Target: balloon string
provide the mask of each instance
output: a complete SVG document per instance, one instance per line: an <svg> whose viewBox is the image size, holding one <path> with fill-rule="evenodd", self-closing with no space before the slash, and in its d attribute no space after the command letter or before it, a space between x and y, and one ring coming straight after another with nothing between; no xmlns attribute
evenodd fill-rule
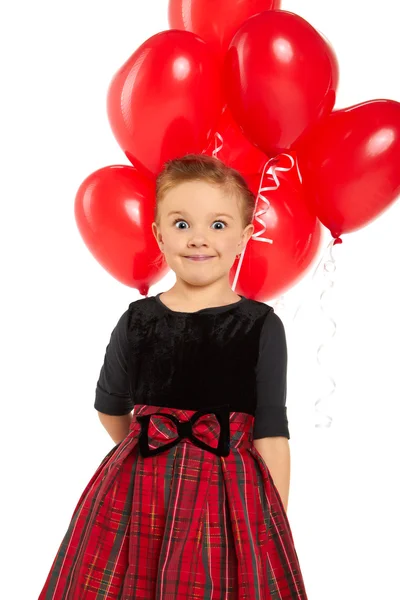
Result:
<svg viewBox="0 0 400 600"><path fill-rule="evenodd" d="M334 265L335 262L332 251L333 246L338 243L342 243L342 241L339 237L330 241L325 252L315 268L312 276L309 283L306 287L308 290L312 286L317 275L320 270L321 265L325 258L326 253L329 252L331 257L331 261ZM292 322L294 322L301 308L304 303L304 295L301 301L299 302L292 318ZM325 270L325 264L324 267Z"/></svg>
<svg viewBox="0 0 400 600"><path fill-rule="evenodd" d="M327 249L318 263L306 288L306 292L295 310L291 321L294 323L302 306L310 295L310 289L317 275L320 271L321 264L323 263L324 286L319 297L319 308L322 313L333 325L333 330L329 342L335 336L337 327L335 321L332 316L328 314L324 307L323 299L330 289L334 288L334 280L330 274L336 272L336 264L333 252L333 246L343 241L339 238L335 238L329 242ZM321 351L327 344L322 342L317 350L317 361L320 368L325 374L331 382L332 386L331 390L326 394L318 397L315 403L315 410L320 421L315 424L315 428L330 427L333 420L331 416L322 410L321 405L335 392L336 384L335 380L323 365L320 358ZM281 296L276 303L277 307L284 305L284 300L285 296ZM325 259L327 251L329 254L329 260Z"/></svg>
<svg viewBox="0 0 400 600"><path fill-rule="evenodd" d="M333 325L333 330L331 335L331 339L335 336L337 327L334 319L328 314L324 308L323 299L326 294L334 287L334 278L330 275L336 271L336 265L332 250L335 240L332 240L328 246L330 258L324 262L323 274L324 276L325 285L319 299L320 300L319 305L320 310ZM315 426L318 428L323 427L330 427L332 421L332 417L318 407L319 405L328 399L335 391L336 387L336 383L334 379L323 366L320 359L320 355L322 348L327 344L322 343L317 350L317 361L320 367L325 373L333 385L330 392L324 395L318 397L315 403L315 409L320 418L320 422L317 422Z"/></svg>
<svg viewBox="0 0 400 600"><path fill-rule="evenodd" d="M265 215L270 207L270 202L263 192L275 192L280 186L280 182L276 172L287 172L291 170L295 164L293 157L287 154L283 153L266 161L261 175L259 188L253 213L253 220L257 221L261 226L260 230L254 233L250 238L256 241L273 244L273 240L262 236L265 232L267 228L266 221L262 220L260 215ZM232 289L235 290L239 276L245 253L247 248L247 243L244 249L240 256L233 283ZM290 160L290 167L277 166L283 156ZM273 184L264 186L264 178L268 176L270 184L273 179ZM257 210L260 199L267 207Z"/></svg>
<svg viewBox="0 0 400 600"><path fill-rule="evenodd" d="M212 153L213 158L217 158L217 155L218 153L223 147L224 142L222 136L218 133L220 132L215 132L214 137L215 143L215 147ZM217 140L219 140L220 144L218 147L217 143Z"/></svg>

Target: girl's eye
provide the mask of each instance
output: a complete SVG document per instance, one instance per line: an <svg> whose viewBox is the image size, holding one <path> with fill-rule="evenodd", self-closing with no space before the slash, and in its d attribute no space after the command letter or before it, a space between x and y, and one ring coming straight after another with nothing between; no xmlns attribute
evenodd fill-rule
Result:
<svg viewBox="0 0 400 600"><path fill-rule="evenodd" d="M174 225L179 222L186 223L187 225L187 222L185 220L181 219L175 219L173 223ZM224 229L226 225L227 227L227 223L226 222L222 220L217 220L219 221L214 221L214 223L224 223Z"/></svg>
<svg viewBox="0 0 400 600"><path fill-rule="evenodd" d="M226 222L222 220L217 220L219 221L214 221L214 223L223 223L224 225L224 229L226 225L227 227L227 223Z"/></svg>
<svg viewBox="0 0 400 600"><path fill-rule="evenodd" d="M173 225L174 225L179 222L185 223L187 222L181 219L176 219L173 221Z"/></svg>

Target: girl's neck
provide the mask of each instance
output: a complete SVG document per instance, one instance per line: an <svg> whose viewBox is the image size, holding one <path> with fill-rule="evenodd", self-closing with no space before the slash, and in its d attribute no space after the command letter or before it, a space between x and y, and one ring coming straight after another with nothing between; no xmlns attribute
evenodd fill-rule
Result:
<svg viewBox="0 0 400 600"><path fill-rule="evenodd" d="M189 291L183 291L173 288L161 293L159 297L163 304L172 310L187 312L194 312L206 308L219 307L232 304L241 300L241 296L237 294L230 289L226 292L211 295L206 293L193 293Z"/></svg>

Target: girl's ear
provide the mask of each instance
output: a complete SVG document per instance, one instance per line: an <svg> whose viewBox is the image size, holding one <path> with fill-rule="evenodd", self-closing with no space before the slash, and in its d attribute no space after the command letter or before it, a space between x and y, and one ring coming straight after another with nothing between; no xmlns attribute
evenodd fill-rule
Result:
<svg viewBox="0 0 400 600"><path fill-rule="evenodd" d="M254 232L254 228L255 229L253 224L249 224L243 231L242 236L242 240L241 244L243 245L242 251L244 247L250 239Z"/></svg>
<svg viewBox="0 0 400 600"><path fill-rule="evenodd" d="M162 240L160 232L159 233L157 225L154 221L152 224L152 231L157 243L159 244L162 243Z"/></svg>

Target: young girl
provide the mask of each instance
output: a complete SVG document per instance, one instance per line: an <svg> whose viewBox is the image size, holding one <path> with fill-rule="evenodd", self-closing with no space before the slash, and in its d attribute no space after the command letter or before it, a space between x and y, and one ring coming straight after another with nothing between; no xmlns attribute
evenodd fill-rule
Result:
<svg viewBox="0 0 400 600"><path fill-rule="evenodd" d="M38 600L189 600L307 600L306 592L286 512L289 481L289 436L286 406L287 347L283 325L271 306L234 293L229 284L229 271L254 231L252 223L255 199L241 175L218 160L197 154L168 162L157 181L156 210L153 232L168 265L176 273L176 282L170 290L132 302L112 332L98 380L94 406L116 445L104 458L80 497Z"/></svg>

